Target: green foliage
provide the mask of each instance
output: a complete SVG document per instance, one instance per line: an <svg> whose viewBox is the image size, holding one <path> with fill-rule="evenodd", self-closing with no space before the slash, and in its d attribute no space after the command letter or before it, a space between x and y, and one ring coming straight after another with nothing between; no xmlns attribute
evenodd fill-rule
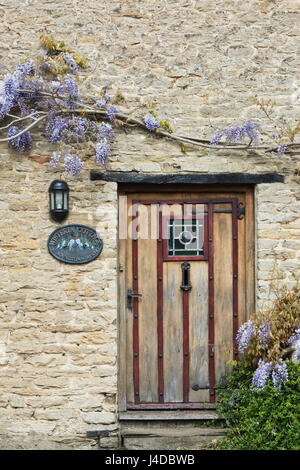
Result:
<svg viewBox="0 0 300 470"><path fill-rule="evenodd" d="M153 115L153 116L159 123L160 127L170 133L170 134L174 132L171 126L169 121L167 120L159 120L159 118L157 114L153 109L149 108L148 111L149 113Z"/></svg>
<svg viewBox="0 0 300 470"><path fill-rule="evenodd" d="M160 120L159 123L162 129L166 130L167 132L172 133L174 132L171 126L169 121L167 120Z"/></svg>
<svg viewBox="0 0 300 470"><path fill-rule="evenodd" d="M112 101L113 105L114 104L126 103L126 100L124 96L119 89L118 89Z"/></svg>
<svg viewBox="0 0 300 470"><path fill-rule="evenodd" d="M186 154L186 149L183 143L181 141L180 144L181 152L184 154Z"/></svg>
<svg viewBox="0 0 300 470"><path fill-rule="evenodd" d="M289 292L284 286L278 293L278 297L272 306L265 311L254 314L250 319L256 327L247 347L243 354L243 360L246 365L256 366L261 358L265 361L275 363L281 358L285 357L292 351L287 346L288 341L300 324L300 290L299 286L295 286L293 290ZM267 335L267 341L264 342L262 336L262 326L267 324L270 329Z"/></svg>
<svg viewBox="0 0 300 470"><path fill-rule="evenodd" d="M71 52L69 48L65 45L64 41L55 41L53 37L49 35L45 34L41 34L40 36L40 40L42 44L46 50L53 54L61 52Z"/></svg>
<svg viewBox="0 0 300 470"><path fill-rule="evenodd" d="M226 420L227 424L230 428L228 435L216 445L218 449L233 450L300 450L300 429L299 425L300 409L300 365L289 361L288 366L289 380L280 392L273 387L270 378L264 390L251 391L251 383L253 372L253 368L239 365L225 381L217 387L218 399L218 411Z"/></svg>
<svg viewBox="0 0 300 470"><path fill-rule="evenodd" d="M56 76L65 74L70 73L70 65L64 60L63 55L65 53L70 54L75 63L81 68L85 68L87 64L87 59L80 57L74 53L65 45L64 41L55 41L53 37L49 35L45 34L40 34L40 40L47 53L42 56L41 62L48 65L48 71Z"/></svg>

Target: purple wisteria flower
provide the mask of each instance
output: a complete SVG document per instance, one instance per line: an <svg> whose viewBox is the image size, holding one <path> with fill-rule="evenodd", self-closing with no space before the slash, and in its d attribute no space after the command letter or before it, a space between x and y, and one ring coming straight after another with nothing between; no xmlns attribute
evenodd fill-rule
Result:
<svg viewBox="0 0 300 470"><path fill-rule="evenodd" d="M258 365L258 367L254 373L252 380L252 388L255 389L264 389L266 385L268 379L271 373L272 369L272 363L270 362L265 362L264 360L260 359Z"/></svg>
<svg viewBox="0 0 300 470"><path fill-rule="evenodd" d="M76 80L73 76L69 75L64 76L64 81L62 85L59 90L59 91L63 96L62 97L65 105L70 109L76 109L81 101L81 97L80 97Z"/></svg>
<svg viewBox="0 0 300 470"><path fill-rule="evenodd" d="M110 142L115 139L115 134L110 124L102 122L101 126L97 126L97 142L95 147L96 151L96 162L97 164L101 163L102 165L108 160L110 151Z"/></svg>
<svg viewBox="0 0 300 470"><path fill-rule="evenodd" d="M75 75L78 73L78 67L74 58L70 53L62 53L61 56L66 64L68 65L72 73Z"/></svg>
<svg viewBox="0 0 300 470"><path fill-rule="evenodd" d="M118 109L114 106L110 104L106 106L107 115L108 117L111 122L114 121L115 117L115 114L118 113Z"/></svg>
<svg viewBox="0 0 300 470"><path fill-rule="evenodd" d="M19 82L17 78L13 75L6 75L0 84L0 118L4 118L10 111L15 104L18 92L15 90L19 88Z"/></svg>
<svg viewBox="0 0 300 470"><path fill-rule="evenodd" d="M51 159L49 163L49 170L55 170L60 160L61 156L62 155L55 153L57 152L53 152Z"/></svg>
<svg viewBox="0 0 300 470"><path fill-rule="evenodd" d="M95 106L100 108L104 108L106 105L106 101L104 97L103 96L100 100L96 101Z"/></svg>
<svg viewBox="0 0 300 470"><path fill-rule="evenodd" d="M102 122L101 126L98 127L98 138L104 138L104 137L110 140L112 140L115 138L115 134L113 130L111 125L107 123Z"/></svg>
<svg viewBox="0 0 300 470"><path fill-rule="evenodd" d="M106 92L105 91L104 96L101 97L100 100L96 101L95 105L98 107L102 108L106 107L107 104L110 103L111 99L108 93Z"/></svg>
<svg viewBox="0 0 300 470"><path fill-rule="evenodd" d="M259 124L254 121L248 120L241 124L233 125L227 128L219 129L215 132L210 142L211 147L215 147L220 143L222 138L224 137L227 144L232 144L240 142L247 138L256 145L259 145L260 141L259 133L261 132L261 128Z"/></svg>
<svg viewBox="0 0 300 470"><path fill-rule="evenodd" d="M262 323L259 328L258 334L261 345L262 344L266 346L268 344L271 331L270 324L267 320L266 322L262 322Z"/></svg>
<svg viewBox="0 0 300 470"><path fill-rule="evenodd" d="M276 133L271 136L278 142L277 152L278 156L282 156L285 154L287 147L287 143L283 142L280 142L280 139L284 138L283 137L282 133Z"/></svg>
<svg viewBox="0 0 300 470"><path fill-rule="evenodd" d="M49 136L51 144L52 143L56 143L60 141L62 139L68 128L68 120L65 118L63 118L53 115L48 119L48 121L45 127L45 131L48 136Z"/></svg>
<svg viewBox="0 0 300 470"><path fill-rule="evenodd" d="M110 149L110 145L107 139L107 138L104 137L102 140L96 143L96 148L95 146L96 152L96 162L97 164L101 163L103 165L108 160L109 156Z"/></svg>
<svg viewBox="0 0 300 470"><path fill-rule="evenodd" d="M77 155L66 154L64 158L64 162L65 170L66 174L71 174L69 175L75 176L80 174L84 164Z"/></svg>
<svg viewBox="0 0 300 470"><path fill-rule="evenodd" d="M144 118L144 122L148 130L152 132L156 130L156 129L160 127L160 125L156 118L150 113L148 113Z"/></svg>
<svg viewBox="0 0 300 470"><path fill-rule="evenodd" d="M287 344L292 345L294 350L293 359L297 360L295 361L300 361L300 328L298 328L293 335L292 335Z"/></svg>
<svg viewBox="0 0 300 470"><path fill-rule="evenodd" d="M33 75L34 73L34 63L32 59L31 59L27 61L27 62L19 64L16 69L16 75L19 81L26 79L29 75Z"/></svg>
<svg viewBox="0 0 300 470"><path fill-rule="evenodd" d="M283 385L288 382L289 377L288 376L288 371L287 364L283 362L281 358L275 366L272 373L272 379L274 388L277 388L278 391L280 391Z"/></svg>
<svg viewBox="0 0 300 470"><path fill-rule="evenodd" d="M51 69L55 68L55 63L50 60L55 58L56 57L47 50L44 50L41 55L41 63L43 68L47 70L51 70Z"/></svg>
<svg viewBox="0 0 300 470"><path fill-rule="evenodd" d="M69 124L73 133L77 140L83 140L86 134L89 127L89 123L87 119L79 117L73 117L70 121L69 119Z"/></svg>
<svg viewBox="0 0 300 470"><path fill-rule="evenodd" d="M251 321L253 320L249 320L249 321L243 324L239 329L236 338L238 346L238 352L243 353L246 349L250 341L252 336L256 330L256 325Z"/></svg>
<svg viewBox="0 0 300 470"><path fill-rule="evenodd" d="M294 333L290 338L291 339L289 339L287 344L293 344L295 342L300 340L300 328L299 328L297 329L296 329Z"/></svg>
<svg viewBox="0 0 300 470"><path fill-rule="evenodd" d="M277 153L279 156L283 156L285 154L287 147L287 143L279 143L278 147L277 148Z"/></svg>
<svg viewBox="0 0 300 470"><path fill-rule="evenodd" d="M8 137L12 137L11 138L9 141L9 145L15 148L18 152L23 152L31 150L32 141L31 136L29 131L27 131L17 137L13 138L16 135L22 131L22 129L21 129L16 126L11 126L8 131Z"/></svg>

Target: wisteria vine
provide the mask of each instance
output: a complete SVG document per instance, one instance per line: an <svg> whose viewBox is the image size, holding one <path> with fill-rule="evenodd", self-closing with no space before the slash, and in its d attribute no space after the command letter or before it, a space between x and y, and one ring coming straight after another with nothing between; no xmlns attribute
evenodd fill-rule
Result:
<svg viewBox="0 0 300 470"><path fill-rule="evenodd" d="M257 367L253 375L252 382L252 391L258 390L262 390L265 388L269 378L271 379L274 388L281 392L282 387L289 381L287 364L281 358L277 361L268 361L264 359L259 359ZM236 339L239 353L242 354L247 350L254 335L256 332L263 347L267 348L271 330L269 322L263 322L259 325L255 324L251 319L240 327L237 334ZM291 345L293 353L293 358L296 362L300 362L300 331L299 327L287 342L286 346Z"/></svg>
<svg viewBox="0 0 300 470"><path fill-rule="evenodd" d="M85 164L79 155L80 144L87 143L93 146L96 163L103 165L109 160L112 144L117 138L112 126L120 125L130 127L137 127L147 132L179 142L182 147L186 144L217 150L224 148L234 150L247 150L251 147L268 152L276 152L280 156L289 153L294 154L300 143L285 141L282 135L276 134L276 145L261 145L261 126L255 121L248 120L216 131L211 140L181 136L174 133L168 121L159 120L157 115L150 109L142 119L121 112L106 91L96 99L83 98L79 91L77 77L79 69L86 65L86 61L72 53L63 42L56 42L46 36L42 36L42 42L45 49L36 65L32 60L19 64L13 72L5 75L0 83L0 122L4 125L0 127L0 142L6 142L17 151L22 152L30 151L32 144L31 132L33 128L43 125L43 131L51 143L57 146L50 159L49 168L54 171L62 161L66 172L74 176L79 174Z"/></svg>

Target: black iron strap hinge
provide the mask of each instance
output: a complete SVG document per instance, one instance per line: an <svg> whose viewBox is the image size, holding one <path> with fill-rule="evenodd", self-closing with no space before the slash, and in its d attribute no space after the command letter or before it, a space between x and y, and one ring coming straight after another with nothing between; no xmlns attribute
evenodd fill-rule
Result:
<svg viewBox="0 0 300 470"><path fill-rule="evenodd" d="M245 207L242 202L238 202L237 207L237 217L240 221L241 220L244 218L245 214Z"/></svg>

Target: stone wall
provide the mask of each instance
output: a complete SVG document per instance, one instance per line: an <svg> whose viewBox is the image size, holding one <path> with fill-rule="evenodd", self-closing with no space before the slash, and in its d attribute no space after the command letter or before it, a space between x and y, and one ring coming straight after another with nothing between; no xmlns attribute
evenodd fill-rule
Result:
<svg viewBox="0 0 300 470"><path fill-rule="evenodd" d="M103 254L92 263L80 266L60 264L47 253L47 238L57 225L50 220L48 209L48 188L54 177L62 175L62 169L51 175L44 159L53 151L44 139L38 138L29 156L18 155L0 143L0 251L1 257L0 304L0 448L95 448L95 442L85 438L87 430L108 429L112 431L111 445L117 446L117 184L89 181L88 169L97 167L87 155L85 172L77 179L67 178L70 188L70 214L67 223L82 223L98 229L104 241ZM0 4L1 64L9 67L40 52L39 33L46 32L66 41L71 48L88 59L87 78L81 86L89 96L99 96L105 87L112 96L119 89L126 99L124 110L143 116L145 105L156 102L156 110L160 117L169 119L178 134L210 138L215 129L246 118L259 119L264 129L271 130L270 122L252 104L252 96L277 99L276 115L294 123L299 108L300 84L296 51L299 17L296 1L182 1L121 1L67 0L63 3L40 0L2 0ZM272 298L271 279L292 286L295 281L291 272L299 273L300 256L299 179L294 173L298 156L279 156L255 151L248 152L212 151L187 147L184 155L178 145L137 131L126 134L120 130L111 161L106 167L110 170L158 173L191 172L214 173L243 172L254 173L277 172L285 175L285 183L260 185L256 187L257 287L257 304L260 309Z"/></svg>

